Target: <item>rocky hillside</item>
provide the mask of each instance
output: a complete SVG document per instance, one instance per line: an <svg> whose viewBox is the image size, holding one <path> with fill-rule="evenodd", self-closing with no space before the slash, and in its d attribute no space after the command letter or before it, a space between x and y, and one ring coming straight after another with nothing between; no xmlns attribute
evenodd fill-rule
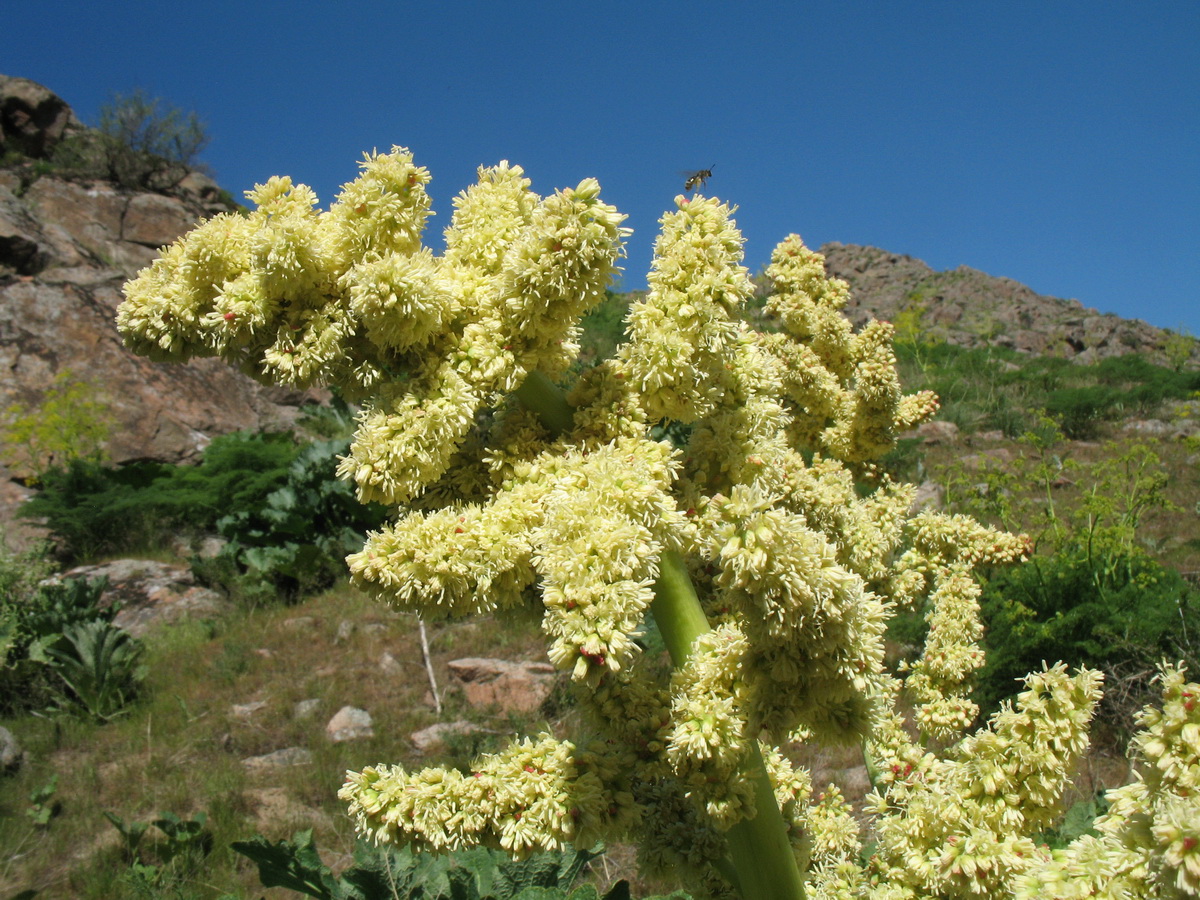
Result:
<svg viewBox="0 0 1200 900"><path fill-rule="evenodd" d="M997 345L1036 355L1056 355L1086 363L1131 352L1141 352L1159 364L1167 361L1164 347L1171 333L1138 320L1128 320L1085 307L1077 300L1065 300L1038 294L1013 279L992 276L966 266L939 273L918 259L869 246L829 243L820 248L830 272L850 283L853 297L848 313L857 326L871 317L893 321L904 311L919 312L919 327L929 336L963 346ZM1192 341L1191 362L1200 365L1200 343Z"/></svg>
<svg viewBox="0 0 1200 900"><path fill-rule="evenodd" d="M156 257L159 247L174 240L201 219L232 208L225 194L204 174L184 170L175 183L159 191L138 190L101 178L89 178L59 164L54 153L63 141L88 133L67 104L48 89L29 80L0 76L0 371L0 412L15 404L36 408L60 372L88 382L111 410L114 421L108 453L115 462L149 458L167 461L191 460L215 435L241 429L258 429L290 423L305 395L262 386L217 360L198 360L185 366L156 364L127 352L113 323L123 283ZM0 520L24 492L12 480L28 473L0 470Z"/></svg>

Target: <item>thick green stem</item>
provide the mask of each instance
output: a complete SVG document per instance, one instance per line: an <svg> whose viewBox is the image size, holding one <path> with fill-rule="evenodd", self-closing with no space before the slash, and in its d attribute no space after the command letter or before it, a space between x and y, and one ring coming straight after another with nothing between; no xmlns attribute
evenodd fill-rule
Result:
<svg viewBox="0 0 1200 900"><path fill-rule="evenodd" d="M805 895L803 882L760 750L754 740L746 764L746 773L754 783L756 816L732 826L726 833L739 891L746 900L801 900ZM690 656L695 640L710 629L708 623L688 574L684 560L675 552L667 551L660 562L660 574L654 586L655 596L651 609L675 668L682 667Z"/></svg>
<svg viewBox="0 0 1200 900"><path fill-rule="evenodd" d="M557 435L567 431L572 427L574 411L561 390L546 376L539 371L530 372L515 394L521 402L538 416L543 425Z"/></svg>
<svg viewBox="0 0 1200 900"><path fill-rule="evenodd" d="M746 762L746 774L754 783L756 816L739 823L726 832L733 872L723 860L717 866L735 885L745 900L803 900L805 894L803 882L760 750L754 740ZM696 639L710 629L682 557L673 551L666 551L660 562L660 572L654 586L655 597L651 610L675 667L683 666L691 653ZM558 433L569 430L574 413L559 388L541 373L533 372L516 392L521 402L534 412L546 427Z"/></svg>

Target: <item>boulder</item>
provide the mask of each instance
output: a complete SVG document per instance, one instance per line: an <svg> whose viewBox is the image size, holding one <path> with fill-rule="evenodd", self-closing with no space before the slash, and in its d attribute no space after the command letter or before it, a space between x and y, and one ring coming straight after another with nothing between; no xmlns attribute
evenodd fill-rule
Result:
<svg viewBox="0 0 1200 900"><path fill-rule="evenodd" d="M326 726L326 735L332 742L342 742L369 738L374 736L371 716L367 711L350 706L344 706L330 719Z"/></svg>
<svg viewBox="0 0 1200 900"><path fill-rule="evenodd" d="M193 574L187 566L140 559L120 559L101 564L76 567L57 577L62 578L108 579L108 584L100 599L104 607L120 601L122 607L115 618L115 623L135 636L141 636L157 624L176 622L184 619L220 616L228 610L228 603L220 594L196 584Z"/></svg>
<svg viewBox="0 0 1200 900"><path fill-rule="evenodd" d="M447 663L452 677L461 685L468 703L477 707L496 707L502 711L535 712L552 692L556 670L549 663L519 662L486 658L464 658Z"/></svg>
<svg viewBox="0 0 1200 900"><path fill-rule="evenodd" d="M19 769L24 759L24 751L11 732L6 728L0 726L0 774L13 772Z"/></svg>
<svg viewBox="0 0 1200 900"><path fill-rule="evenodd" d="M29 79L0 75L0 153L13 152L36 158L46 158L61 139L74 131L83 131L83 126L67 103L47 88Z"/></svg>

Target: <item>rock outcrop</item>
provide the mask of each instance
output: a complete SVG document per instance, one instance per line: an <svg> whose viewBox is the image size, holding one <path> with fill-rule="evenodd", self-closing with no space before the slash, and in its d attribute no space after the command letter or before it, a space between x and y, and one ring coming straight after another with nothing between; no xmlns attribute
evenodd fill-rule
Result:
<svg viewBox="0 0 1200 900"><path fill-rule="evenodd" d="M60 578L106 579L107 585L100 598L101 605L106 607L116 603L122 605L113 622L135 636L141 637L158 624L177 622L187 618L216 618L227 612L229 604L219 593L198 585L189 566L142 559L118 559L103 563L76 567L61 574Z"/></svg>
<svg viewBox="0 0 1200 900"><path fill-rule="evenodd" d="M166 193L145 192L55 169L53 151L64 137L84 129L65 102L45 88L25 79L0 77L0 317L0 412L15 404L35 410L60 372L90 385L111 412L111 437L106 450L115 463L142 458L174 462L194 460L214 436L239 429L284 428L294 421L299 404L323 396L262 386L216 359L197 360L185 365L156 364L126 351L113 322L123 284L156 257L161 246L170 243L201 219L233 208L214 181L195 171ZM0 471L2 479L27 476L27 472ZM0 522L9 518L8 510L0 509Z"/></svg>
<svg viewBox="0 0 1200 900"><path fill-rule="evenodd" d="M965 347L996 345L1035 355L1056 355L1086 363L1138 351L1159 364L1167 362L1163 348L1169 332L1138 320L1129 320L1082 306L1081 302L1040 295L1013 279L992 276L967 266L939 273L918 259L873 247L829 242L820 248L830 273L849 282L853 295L846 312L857 328L871 318L895 321L900 312L920 310L920 328L932 337ZM1192 361L1200 363L1200 342L1193 342Z"/></svg>

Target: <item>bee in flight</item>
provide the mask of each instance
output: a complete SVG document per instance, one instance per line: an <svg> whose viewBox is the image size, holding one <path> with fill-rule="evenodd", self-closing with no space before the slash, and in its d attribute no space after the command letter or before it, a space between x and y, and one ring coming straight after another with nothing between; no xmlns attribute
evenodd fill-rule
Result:
<svg viewBox="0 0 1200 900"><path fill-rule="evenodd" d="M707 181L712 175L712 169L716 166L711 166L706 169L684 172L686 178L685 185L685 191L691 191L695 189L704 187Z"/></svg>

